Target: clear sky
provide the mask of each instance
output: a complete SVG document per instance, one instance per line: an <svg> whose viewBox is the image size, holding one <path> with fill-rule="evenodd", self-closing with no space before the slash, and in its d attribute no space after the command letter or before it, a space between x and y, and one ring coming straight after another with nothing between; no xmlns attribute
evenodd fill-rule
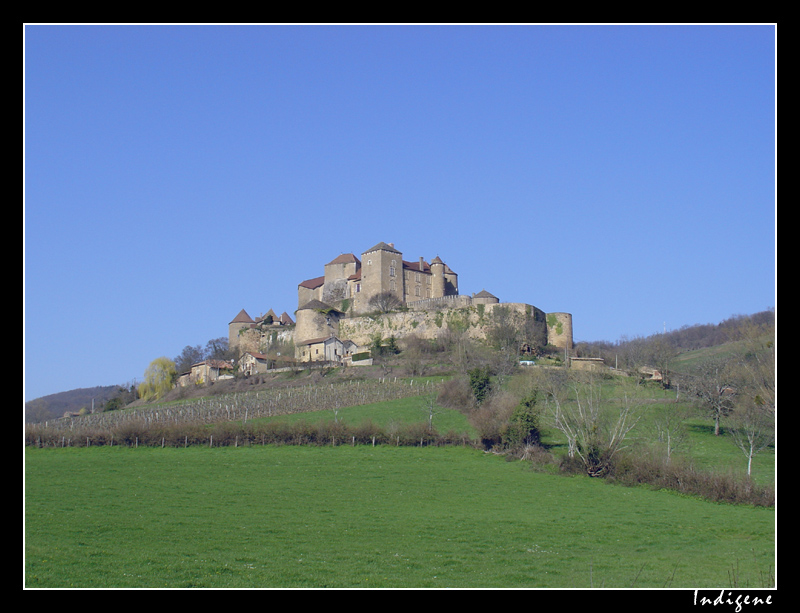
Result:
<svg viewBox="0 0 800 613"><path fill-rule="evenodd" d="M505 300L573 314L575 341L613 341L764 310L776 304L776 33L773 25L647 26L336 26L30 25L24 28L24 289L25 400L77 388L141 381L150 361L227 334L227 324L243 308L253 317L270 309L295 315L298 282L323 274L323 265L343 252L359 254L380 241L393 242L408 261L439 256L459 275L460 292L470 294L485 289Z"/></svg>

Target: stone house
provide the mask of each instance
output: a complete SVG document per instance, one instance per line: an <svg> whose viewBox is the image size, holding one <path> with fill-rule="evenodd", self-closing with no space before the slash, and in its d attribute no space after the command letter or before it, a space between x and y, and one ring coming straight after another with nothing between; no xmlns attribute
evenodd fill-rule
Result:
<svg viewBox="0 0 800 613"><path fill-rule="evenodd" d="M246 351L240 356L239 363L239 373L249 376L261 373L264 373L269 369L272 362L267 355L253 351Z"/></svg>
<svg viewBox="0 0 800 613"><path fill-rule="evenodd" d="M307 362L313 362L322 361L336 363L340 363L351 357L358 349L357 345L353 342L348 340L341 340L334 336L330 336L306 340L297 345L297 356L300 361Z"/></svg>
<svg viewBox="0 0 800 613"><path fill-rule="evenodd" d="M183 387L191 384L195 384L199 385L220 380L233 378L234 363L229 361L209 359L192 365L190 371L186 373L182 373L178 378L177 385Z"/></svg>

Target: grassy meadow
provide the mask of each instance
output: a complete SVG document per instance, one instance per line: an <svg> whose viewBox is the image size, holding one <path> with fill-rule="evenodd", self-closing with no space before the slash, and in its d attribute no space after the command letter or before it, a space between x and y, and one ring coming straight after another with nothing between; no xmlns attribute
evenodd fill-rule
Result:
<svg viewBox="0 0 800 613"><path fill-rule="evenodd" d="M758 588L775 586L775 508L717 503L650 487L626 487L600 479L560 474L553 464L534 470L531 463L481 451L469 445L436 447L342 444L335 445L145 446L25 447L25 588ZM431 421L438 432L458 433L449 440L472 439L476 433L464 414L432 405L423 395L345 408L260 418L269 421L360 424L368 421L388 432L406 425ZM694 414L686 420L688 436L679 451L705 468L743 473L747 459L724 437L714 437L710 419ZM658 412L680 406L673 393L624 382L611 387L608 394L637 396L643 401L642 418L632 443L645 443ZM769 448L754 459L753 477L759 483L775 483L775 452ZM557 455L566 451L557 431L544 429L542 441Z"/></svg>
<svg viewBox="0 0 800 613"><path fill-rule="evenodd" d="M528 588L671 587L765 587L774 581L774 509L716 504L663 491L615 486L596 479L536 473L526 464L465 447L339 446L335 447L257 446L214 448L78 448L26 450L25 587L143 588L368 587L521 587Z"/></svg>

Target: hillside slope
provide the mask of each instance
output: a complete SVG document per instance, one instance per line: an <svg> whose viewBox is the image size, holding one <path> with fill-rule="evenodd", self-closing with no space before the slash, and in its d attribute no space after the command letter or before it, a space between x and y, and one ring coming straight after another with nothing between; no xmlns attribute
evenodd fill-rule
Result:
<svg viewBox="0 0 800 613"><path fill-rule="evenodd" d="M35 423L60 417L66 412L79 412L82 408L91 409L93 400L97 408L113 396L120 386L97 386L90 388L80 388L41 397L25 403L25 423Z"/></svg>

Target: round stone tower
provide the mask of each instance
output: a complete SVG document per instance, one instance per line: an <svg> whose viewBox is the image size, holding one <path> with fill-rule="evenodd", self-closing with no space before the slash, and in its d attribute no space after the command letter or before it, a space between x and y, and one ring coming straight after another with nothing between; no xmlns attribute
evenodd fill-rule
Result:
<svg viewBox="0 0 800 613"><path fill-rule="evenodd" d="M339 310L318 300L311 300L297 310L294 337L295 346L313 339L325 339L338 334L339 320L344 314Z"/></svg>
<svg viewBox="0 0 800 613"><path fill-rule="evenodd" d="M239 313L229 324L229 347L232 349L239 345L240 337L240 333L244 330L250 329L255 323L254 321L243 308Z"/></svg>
<svg viewBox="0 0 800 613"><path fill-rule="evenodd" d="M546 317L547 327L547 341L550 345L571 351L573 347L573 336L572 315L569 313L547 313Z"/></svg>
<svg viewBox="0 0 800 613"><path fill-rule="evenodd" d="M445 265L438 255L431 261L430 265L432 276L431 298L440 298L445 296L445 288L446 284L445 273Z"/></svg>
<svg viewBox="0 0 800 613"><path fill-rule="evenodd" d="M474 295L472 300L473 304L499 304L499 299L495 296L489 292L484 289L480 292Z"/></svg>

